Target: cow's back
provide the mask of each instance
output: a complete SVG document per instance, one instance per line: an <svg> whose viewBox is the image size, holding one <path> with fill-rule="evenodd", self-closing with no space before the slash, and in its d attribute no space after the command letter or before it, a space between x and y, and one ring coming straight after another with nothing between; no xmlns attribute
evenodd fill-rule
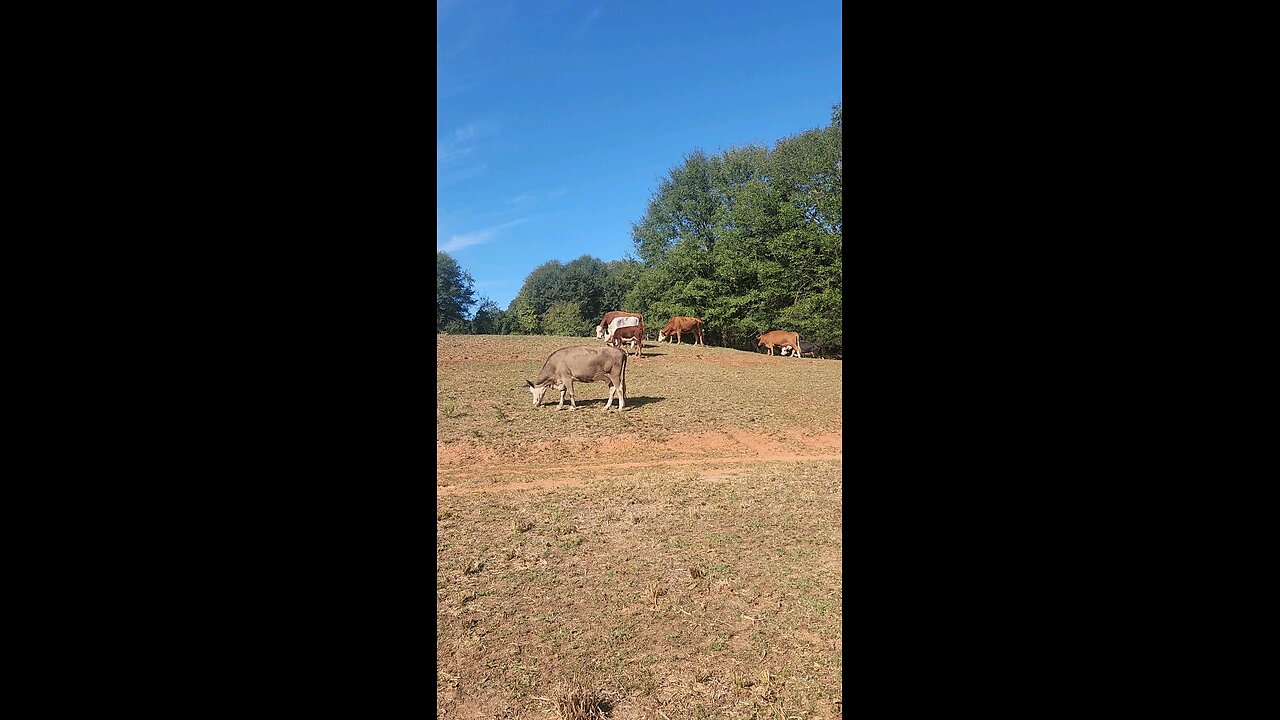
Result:
<svg viewBox="0 0 1280 720"><path fill-rule="evenodd" d="M614 348L608 346L578 345L559 349L550 354L544 364L544 368L575 371L590 367L607 367L617 361Z"/></svg>
<svg viewBox="0 0 1280 720"><path fill-rule="evenodd" d="M764 334L759 338L762 342L777 345L789 344L794 346L798 346L799 340L798 333L786 331L771 331Z"/></svg>
<svg viewBox="0 0 1280 720"><path fill-rule="evenodd" d="M643 324L643 315L636 313L632 313L620 311L608 311L604 316L597 327L607 328L612 321L619 317L634 317L639 318L640 323Z"/></svg>

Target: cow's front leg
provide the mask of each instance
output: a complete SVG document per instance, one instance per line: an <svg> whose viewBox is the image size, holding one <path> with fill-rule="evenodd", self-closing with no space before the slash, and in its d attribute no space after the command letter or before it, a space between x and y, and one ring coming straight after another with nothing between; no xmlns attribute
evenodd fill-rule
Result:
<svg viewBox="0 0 1280 720"><path fill-rule="evenodd" d="M568 384L568 391L571 404L571 410L577 410L577 408L573 390L572 384Z"/></svg>

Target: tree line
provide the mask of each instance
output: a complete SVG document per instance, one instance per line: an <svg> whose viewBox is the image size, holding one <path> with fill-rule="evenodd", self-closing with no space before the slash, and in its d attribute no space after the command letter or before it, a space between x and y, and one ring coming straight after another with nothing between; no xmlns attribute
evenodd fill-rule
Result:
<svg viewBox="0 0 1280 720"><path fill-rule="evenodd" d="M445 253L437 253L437 333L589 335L605 311L622 310L644 314L647 326L659 327L674 315L702 318L709 342L726 347L754 348L756 336L771 329L791 330L831 348L842 348L842 109L838 103L832 108L831 125L779 140L772 149L756 146L730 148L714 156L695 149L662 180L648 202L644 216L631 227L635 257L606 263L587 254L567 263L551 260L532 271L506 310L486 298L476 299L470 275ZM466 310L478 305L469 320Z"/></svg>

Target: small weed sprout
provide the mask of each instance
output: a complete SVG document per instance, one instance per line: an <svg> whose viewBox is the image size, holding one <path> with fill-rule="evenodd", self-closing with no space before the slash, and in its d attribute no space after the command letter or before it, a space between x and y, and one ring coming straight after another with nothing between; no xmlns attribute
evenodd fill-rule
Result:
<svg viewBox="0 0 1280 720"><path fill-rule="evenodd" d="M656 581L648 584L648 594L657 609L659 597L666 593L661 587L660 582Z"/></svg>

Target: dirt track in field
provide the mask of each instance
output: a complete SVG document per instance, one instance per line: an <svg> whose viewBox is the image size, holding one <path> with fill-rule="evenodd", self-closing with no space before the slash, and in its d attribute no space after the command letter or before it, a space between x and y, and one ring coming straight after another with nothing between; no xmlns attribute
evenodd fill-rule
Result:
<svg viewBox="0 0 1280 720"><path fill-rule="evenodd" d="M725 433L693 433L677 435L667 442L663 452L671 456L648 458L638 454L636 461L609 460L604 468L601 462L583 462L583 451L591 446L593 439L569 437L554 445L564 451L563 462L548 464L527 464L516 461L505 461L496 455L473 447L437 446L437 492L444 494L526 489L542 489L583 484L597 476L611 476L630 469L672 466L713 471L729 466L740 470L751 465L841 459L841 436L835 433L809 435L797 431L785 435L732 431ZM615 436L610 439L610 458L627 457L627 446L639 444L634 438ZM487 481L483 484L473 484L482 477ZM544 442L542 449L555 449Z"/></svg>

